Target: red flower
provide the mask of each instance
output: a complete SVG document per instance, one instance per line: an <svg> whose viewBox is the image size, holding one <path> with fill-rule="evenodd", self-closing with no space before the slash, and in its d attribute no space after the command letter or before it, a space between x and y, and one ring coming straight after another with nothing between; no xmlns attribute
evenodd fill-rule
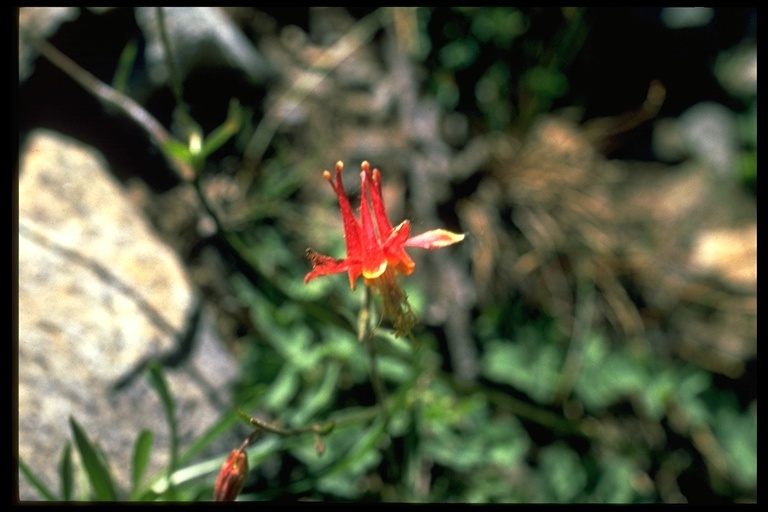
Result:
<svg viewBox="0 0 768 512"><path fill-rule="evenodd" d="M248 476L248 463L247 454L241 449L232 451L227 459L221 467L214 489L214 501L234 501L243 488Z"/></svg>
<svg viewBox="0 0 768 512"><path fill-rule="evenodd" d="M318 253L310 248L307 252L313 268L305 277L305 284L317 277L344 272L348 273L351 289L355 289L357 278L362 275L367 286L372 286L384 297L385 313L393 322L398 335L407 333L415 323L415 316L411 311L404 293L396 282L396 274L410 275L416 266L405 250L406 247L418 247L426 249L437 249L462 241L465 235L453 233L442 229L432 230L414 237L410 237L410 222L405 220L393 228L387 216L381 193L381 176L377 168L371 171L368 161L362 162L361 183L360 219L355 217L345 192L341 177L343 162L336 163L335 176L326 170L322 176L330 183L338 198L341 211L347 250L346 258L338 259Z"/></svg>

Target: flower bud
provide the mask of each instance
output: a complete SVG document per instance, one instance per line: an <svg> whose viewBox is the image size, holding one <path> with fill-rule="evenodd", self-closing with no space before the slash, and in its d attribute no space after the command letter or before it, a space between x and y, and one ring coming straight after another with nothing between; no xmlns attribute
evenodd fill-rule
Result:
<svg viewBox="0 0 768 512"><path fill-rule="evenodd" d="M221 468L214 489L214 501L234 501L241 491L248 477L248 461L246 453L241 450L233 450Z"/></svg>

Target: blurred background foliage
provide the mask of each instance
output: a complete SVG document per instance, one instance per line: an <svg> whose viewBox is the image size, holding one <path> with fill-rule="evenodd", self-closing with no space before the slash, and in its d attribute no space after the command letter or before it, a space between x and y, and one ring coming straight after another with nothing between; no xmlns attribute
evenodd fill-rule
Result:
<svg viewBox="0 0 768 512"><path fill-rule="evenodd" d="M644 328L632 333L611 321L611 290L584 261L597 261L605 254L571 247L579 231L564 231L568 244L547 251L520 236L526 225L516 220L528 203L483 201L484 183L505 191L517 166L506 166L508 151L521 151L541 116L554 113L588 131L589 121L620 116L644 103L653 79L664 83L666 99L652 117L675 118L702 100L724 104L738 119L737 169L729 179L742 189L756 193L756 92L735 79L754 42L756 17L754 10L707 9L689 14L709 16L707 22L681 21L663 9L456 8L412 8L395 13L410 24L399 40L416 77L414 96L433 98L441 114L459 114L459 128L446 137L453 157L477 138L498 136L509 142L471 172L454 174L432 202L442 225L468 231L470 239L449 258L474 289L461 291L477 299L465 307L478 370L470 380L457 375L444 320L432 313L441 289L427 268L438 260L418 259L414 279L404 281L412 306L426 320L417 327L418 351L380 325L374 336L376 362L388 399L379 404L372 387L368 354L355 335L363 294L350 292L346 277L325 278L304 286L306 246L340 257L344 251L341 227L333 197L320 173L342 158L352 170L362 158L381 168L396 221L417 214L418 231L434 228L413 203L413 171L396 134L402 122L387 104L382 113L357 114L350 105L357 85L339 84L351 67L314 68L313 72L331 71L330 82L302 99L294 80L282 79L262 93L242 92L242 84L221 82L212 90L197 76L185 82L184 98L206 134L224 119L230 97L239 96L246 121L239 132L206 160L201 183L227 230L202 242L184 231L165 232L187 260L201 288L220 311L219 330L240 360L241 374L232 402L247 413L291 427L334 419L338 426L325 438L325 455L318 457L312 436L264 437L249 448L251 473L240 500L624 503L659 502L727 503L756 500L756 359L751 351L730 366L708 363L672 348L678 322L689 322L688 309L716 321L720 305L692 305L676 298L668 310L653 302L633 273L611 270ZM364 76L367 58L394 68L389 54L392 10L350 9L341 13L309 9L232 9L231 14L254 41L295 49L294 62L272 60L288 78L308 69L305 61L371 19L379 20L353 62ZM609 140L593 158L655 163L652 124L644 118L619 135L584 139L592 142ZM176 487L176 499L206 499L219 465L212 460L206 471ZM261 158L248 162L249 144L271 114L281 108L284 113ZM174 208L172 179L146 178L157 202L155 220ZM142 104L169 127L172 107L166 91L142 98ZM462 205L488 205L487 232L473 231ZM570 168L559 166L543 178L545 192L563 187ZM499 243L485 281L476 279L482 255ZM512 273L535 253L543 273ZM668 158L664 165L677 165L690 156ZM380 129L384 140L362 138ZM549 277L566 283L547 289ZM360 77L360 87L379 90ZM607 216L623 216L618 207Z"/></svg>

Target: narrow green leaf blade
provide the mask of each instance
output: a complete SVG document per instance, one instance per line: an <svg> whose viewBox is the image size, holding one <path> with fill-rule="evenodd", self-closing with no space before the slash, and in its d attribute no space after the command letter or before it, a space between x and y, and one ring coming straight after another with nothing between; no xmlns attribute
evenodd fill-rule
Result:
<svg viewBox="0 0 768 512"><path fill-rule="evenodd" d="M148 379L150 383L159 394L164 407L166 415L170 418L175 418L175 403L169 389L162 369L160 365L156 363L149 365Z"/></svg>
<svg viewBox="0 0 768 512"><path fill-rule="evenodd" d="M227 118L224 123L212 131L205 139L201 152L201 157L206 158L222 146L233 136L237 133L241 126L243 116L239 101L233 98L230 102Z"/></svg>
<svg viewBox="0 0 768 512"><path fill-rule="evenodd" d="M88 478L98 501L113 501L117 500L117 494L110 474L107 466L100 456L96 448L91 442L83 430L71 416L70 419L70 426Z"/></svg>
<svg viewBox="0 0 768 512"><path fill-rule="evenodd" d="M147 376L150 384L158 393L163 404L169 427L170 443L170 459L168 469L168 475L171 475L176 469L178 461L178 436L177 423L175 413L175 403L168 386L161 366L158 363L150 364ZM173 497L174 489L169 487L169 497Z"/></svg>
<svg viewBox="0 0 768 512"><path fill-rule="evenodd" d="M135 442L133 454L132 489L136 491L148 466L153 442L153 433L145 429L140 433Z"/></svg>
<svg viewBox="0 0 768 512"><path fill-rule="evenodd" d="M27 465L19 458L18 462L19 468L28 481L40 494L45 500L51 501L55 501L56 499L55 495L38 479Z"/></svg>
<svg viewBox="0 0 768 512"><path fill-rule="evenodd" d="M70 501L71 499L73 486L73 466L71 454L71 444L67 442L63 450L59 466L59 470L61 487L61 499L64 501Z"/></svg>
<svg viewBox="0 0 768 512"><path fill-rule="evenodd" d="M193 163L194 157L187 146L176 140L169 140L163 145L162 149L166 155L172 159L178 160L187 164Z"/></svg>
<svg viewBox="0 0 768 512"><path fill-rule="evenodd" d="M138 51L138 45L136 41L132 40L127 43L120 55L116 71L112 83L113 88L122 93L127 95L128 82L133 71Z"/></svg>

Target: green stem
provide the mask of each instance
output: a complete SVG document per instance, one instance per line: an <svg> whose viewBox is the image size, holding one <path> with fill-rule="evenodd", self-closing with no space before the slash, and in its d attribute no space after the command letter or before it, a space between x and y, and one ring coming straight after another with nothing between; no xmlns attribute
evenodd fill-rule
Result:
<svg viewBox="0 0 768 512"><path fill-rule="evenodd" d="M594 285L591 280L590 275L585 267L586 263L580 262L577 266L576 302L574 319L571 331L571 340L555 391L553 402L564 406L576 382L582 363L584 347L591 334L592 319L594 311Z"/></svg>
<svg viewBox="0 0 768 512"><path fill-rule="evenodd" d="M358 338L365 344L368 355L369 370L372 385L377 402L381 408L381 412L386 424L389 418L387 407L387 395L379 374L376 362L376 356L373 338L373 330L371 326L371 292L369 287L365 285L363 307L360 314L359 329Z"/></svg>
<svg viewBox="0 0 768 512"><path fill-rule="evenodd" d="M165 64L169 74L169 84L178 107L182 107L183 103L182 98L182 87L178 72L172 58L171 45L167 33L164 13L162 7L156 7L158 27L160 36L164 50L164 56Z"/></svg>
<svg viewBox="0 0 768 512"><path fill-rule="evenodd" d="M117 109L132 120L146 132L154 144L164 152L172 168L183 182L191 182L194 178L195 174L192 168L184 162L165 153L166 145L173 139L169 132L150 114L141 106L132 99L99 80L47 42L42 40L36 42L37 48L43 56L58 68L82 86L86 90L98 98Z"/></svg>
<svg viewBox="0 0 768 512"><path fill-rule="evenodd" d="M170 165L182 182L191 183L199 174L200 161L196 163L197 169L188 162L171 154L167 149L168 144L174 142L174 138L156 118L131 98L103 82L84 69L45 40L38 40L33 42L41 54L54 65L82 86L87 91L128 117L144 130L156 146L162 150ZM195 124L191 119L181 98L181 84L171 59L170 45L165 30L164 17L161 8L158 8L158 21L163 42L170 76L171 87L187 134L192 136Z"/></svg>
<svg viewBox="0 0 768 512"><path fill-rule="evenodd" d="M192 118L188 108L183 99L183 85L177 68L173 59L173 54L166 26L165 17L163 7L156 7L158 27L160 36L164 51L164 57L165 65L168 71L168 80L176 105L178 116L178 120L195 158L195 176L199 176L201 170L202 164L198 157L202 138L199 128Z"/></svg>
<svg viewBox="0 0 768 512"><path fill-rule="evenodd" d="M298 435L309 432L321 435L325 435L331 432L335 426L335 422L331 420L327 423L322 425L314 424L297 428L284 428L264 421L257 418L250 418L249 422L260 430L284 436L289 436Z"/></svg>

